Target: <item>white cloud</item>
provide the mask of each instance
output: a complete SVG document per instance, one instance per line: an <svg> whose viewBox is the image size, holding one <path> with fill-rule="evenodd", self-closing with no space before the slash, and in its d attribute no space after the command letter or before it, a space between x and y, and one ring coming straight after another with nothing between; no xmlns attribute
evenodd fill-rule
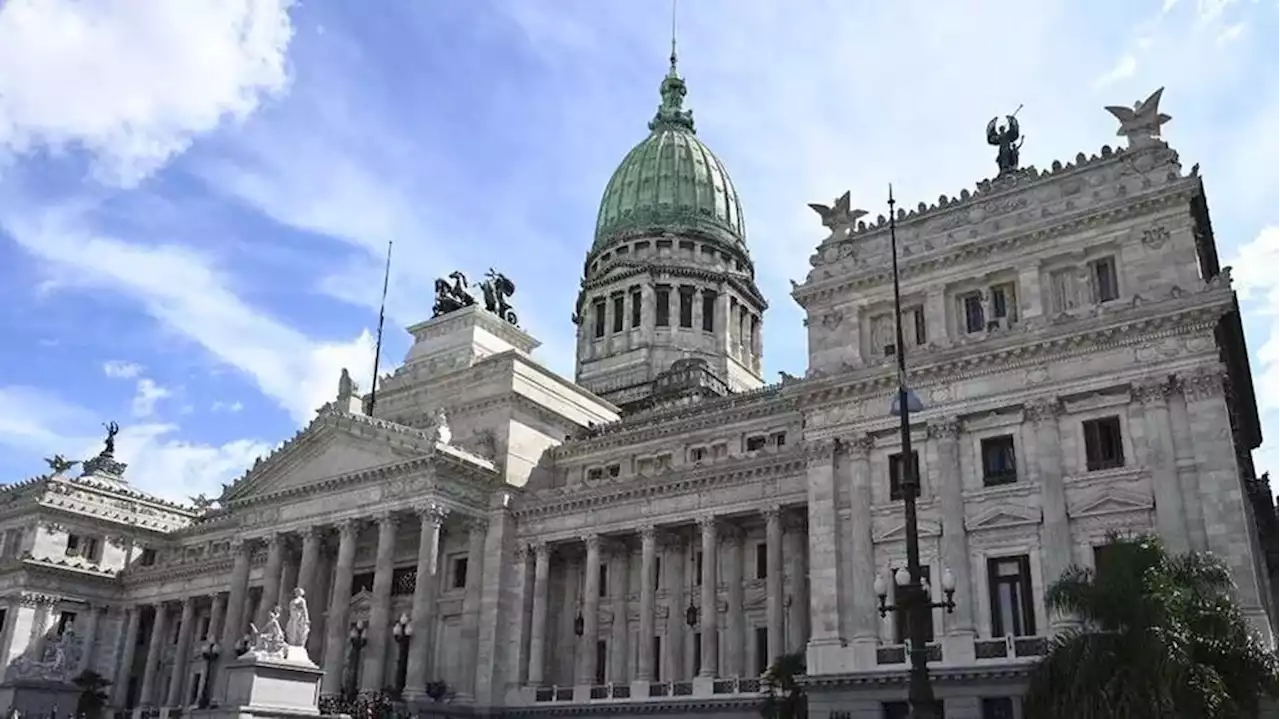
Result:
<svg viewBox="0 0 1280 719"><path fill-rule="evenodd" d="M131 404L131 410L134 417L139 419L151 417L154 413L157 401L173 396L171 390L158 384L152 379L144 377L138 380L136 392Z"/></svg>
<svg viewBox="0 0 1280 719"><path fill-rule="evenodd" d="M1254 348L1255 361L1252 367L1259 409L1273 417L1280 408L1280 227L1272 225L1262 230L1255 239L1239 247L1226 264L1232 268L1233 284L1239 295L1243 310L1261 318L1270 332L1261 346Z"/></svg>
<svg viewBox="0 0 1280 719"><path fill-rule="evenodd" d="M175 501L186 501L188 497L200 493L216 496L221 490L221 485L239 476L257 457L269 453L271 445L260 440L240 439L217 445L189 442L175 438L181 428L174 424L154 422L124 426L116 440L116 458L129 464L124 478L138 488ZM0 444L27 456L50 456L56 453L78 460L94 456L103 449L100 419L94 412L37 389L19 386L0 386ZM24 475L31 476L48 471L44 464L32 465ZM9 481L19 477L5 477Z"/></svg>
<svg viewBox="0 0 1280 719"><path fill-rule="evenodd" d="M287 85L286 51L293 33L288 13L292 0L185 0L181 2L135 2L131 0L10 0L0 6L0 148L22 153L41 148L86 150L93 158L100 180L131 186L184 150L196 136L216 128L223 120L244 120L267 97L281 92Z"/></svg>
<svg viewBox="0 0 1280 719"><path fill-rule="evenodd" d="M210 409L213 412L218 412L237 413L243 410L243 405L239 400L228 402L219 400L214 402Z"/></svg>
<svg viewBox="0 0 1280 719"><path fill-rule="evenodd" d="M139 377L145 369L140 363L117 360L112 360L103 364L103 372L107 377L115 379L131 379Z"/></svg>

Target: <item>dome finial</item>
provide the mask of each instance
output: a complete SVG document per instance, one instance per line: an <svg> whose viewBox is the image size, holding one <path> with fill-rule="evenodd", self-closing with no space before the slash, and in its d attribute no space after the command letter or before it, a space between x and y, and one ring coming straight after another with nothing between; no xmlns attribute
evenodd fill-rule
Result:
<svg viewBox="0 0 1280 719"><path fill-rule="evenodd" d="M670 67L660 86L660 93L662 100L656 115L649 123L650 131L662 128L680 128L691 132L695 132L692 111L683 109L683 101L687 88L677 69L676 32L676 0L672 1L672 26Z"/></svg>

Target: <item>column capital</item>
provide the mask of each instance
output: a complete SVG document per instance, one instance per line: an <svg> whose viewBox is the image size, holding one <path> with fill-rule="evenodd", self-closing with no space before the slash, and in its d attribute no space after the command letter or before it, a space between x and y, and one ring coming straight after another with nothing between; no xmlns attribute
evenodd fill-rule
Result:
<svg viewBox="0 0 1280 719"><path fill-rule="evenodd" d="M305 541L322 539L324 535L324 531L319 525L308 525L297 532L300 537Z"/></svg>
<svg viewBox="0 0 1280 719"><path fill-rule="evenodd" d="M535 540L528 545L534 554L537 561L546 561L549 557L550 551L549 544L544 540Z"/></svg>
<svg viewBox="0 0 1280 719"><path fill-rule="evenodd" d="M375 520L380 528L388 525L392 528L397 527L402 518L401 515L390 510L385 510L378 512L375 516Z"/></svg>
<svg viewBox="0 0 1280 719"><path fill-rule="evenodd" d="M1055 421L1062 412L1062 406L1060 398L1056 396L1046 396L1032 399L1024 403L1024 410L1028 419L1037 424Z"/></svg>
<svg viewBox="0 0 1280 719"><path fill-rule="evenodd" d="M588 551L599 551L601 546L601 539L598 533L592 532L581 534L581 539Z"/></svg>
<svg viewBox="0 0 1280 719"><path fill-rule="evenodd" d="M741 541L743 537L743 530L738 524L726 521L719 526L717 533L719 537L726 543L733 543Z"/></svg>
<svg viewBox="0 0 1280 719"><path fill-rule="evenodd" d="M652 542L656 540L658 531L655 525L651 524L645 524L640 527L637 532L643 542Z"/></svg>
<svg viewBox="0 0 1280 719"><path fill-rule="evenodd" d="M1134 398L1144 405L1151 406L1165 405L1174 388L1168 377L1151 377L1134 381L1131 386Z"/></svg>
<svg viewBox="0 0 1280 719"><path fill-rule="evenodd" d="M341 539L354 539L361 528L363 523L361 519L353 517L346 517L335 522L335 526Z"/></svg>
<svg viewBox="0 0 1280 719"><path fill-rule="evenodd" d="M252 552L252 547L255 542L252 538L234 537L228 542L228 550L230 554L242 554L246 556Z"/></svg>
<svg viewBox="0 0 1280 719"><path fill-rule="evenodd" d="M464 521L464 525L470 534L485 533L488 528L488 519L483 517L469 516Z"/></svg>
<svg viewBox="0 0 1280 719"><path fill-rule="evenodd" d="M863 459L867 458L875 442L870 435L864 432L860 432L846 437L841 440L841 444L842 448L849 457L856 459Z"/></svg>
<svg viewBox="0 0 1280 719"><path fill-rule="evenodd" d="M429 503L415 507L415 511L424 525L432 525L436 527L440 526L448 516L449 512L447 508L435 503Z"/></svg>
<svg viewBox="0 0 1280 719"><path fill-rule="evenodd" d="M761 508L760 512L766 523L768 523L780 520L782 510L781 505L774 503Z"/></svg>
<svg viewBox="0 0 1280 719"><path fill-rule="evenodd" d="M261 538L268 550L280 548L284 540L283 532L279 531L272 531L262 537Z"/></svg>
<svg viewBox="0 0 1280 719"><path fill-rule="evenodd" d="M784 530L791 532L798 532L807 531L808 525L808 517L805 513L794 511L789 512L784 512L782 516Z"/></svg>
<svg viewBox="0 0 1280 719"><path fill-rule="evenodd" d="M696 519L697 524L704 535L709 534L714 534L717 530L717 515L709 513L698 516Z"/></svg>
<svg viewBox="0 0 1280 719"><path fill-rule="evenodd" d="M675 549L680 549L684 547L688 544L687 533L677 530L666 530L658 533L658 542L661 547L668 550Z"/></svg>
<svg viewBox="0 0 1280 719"><path fill-rule="evenodd" d="M804 440L803 451L810 467L819 466L825 462L830 462L835 452L839 450L840 441L832 436L827 438Z"/></svg>
<svg viewBox="0 0 1280 719"><path fill-rule="evenodd" d="M517 542L512 550L512 555L516 563L524 563L528 558L531 546L529 544Z"/></svg>
<svg viewBox="0 0 1280 719"><path fill-rule="evenodd" d="M945 417L928 421L927 432L929 438L941 441L953 441L958 439L960 431L960 424L957 417Z"/></svg>
<svg viewBox="0 0 1280 719"><path fill-rule="evenodd" d="M180 604L185 611L188 608L193 608L195 604L196 595L188 595L180 600Z"/></svg>
<svg viewBox="0 0 1280 719"><path fill-rule="evenodd" d="M1187 400L1194 401L1224 394L1224 385L1225 373L1221 365L1220 365L1200 367L1178 374L1177 378L1181 384L1182 392Z"/></svg>

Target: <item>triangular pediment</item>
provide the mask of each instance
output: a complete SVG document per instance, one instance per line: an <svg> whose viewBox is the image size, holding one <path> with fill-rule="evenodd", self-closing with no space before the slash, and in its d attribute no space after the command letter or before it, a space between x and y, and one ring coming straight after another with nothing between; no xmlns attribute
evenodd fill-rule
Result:
<svg viewBox="0 0 1280 719"><path fill-rule="evenodd" d="M874 538L875 543L900 541L906 538L905 522L900 522L891 526ZM940 525L936 522L922 519L918 521L919 537L937 537L941 535Z"/></svg>
<svg viewBox="0 0 1280 719"><path fill-rule="evenodd" d="M1001 505L987 509L966 521L966 530L972 532L1037 524L1041 523L1041 511L1036 508L1031 508L1014 505Z"/></svg>
<svg viewBox="0 0 1280 719"><path fill-rule="evenodd" d="M1114 488L1106 488L1094 494L1087 496L1070 508L1069 516L1073 518L1149 510L1155 505L1149 496L1143 494Z"/></svg>
<svg viewBox="0 0 1280 719"><path fill-rule="evenodd" d="M228 489L225 499L233 502L316 484L329 479L426 455L430 450L398 437L387 436L386 432L363 427L361 432L354 431L337 417L319 419L286 443L270 456L257 462L244 477Z"/></svg>

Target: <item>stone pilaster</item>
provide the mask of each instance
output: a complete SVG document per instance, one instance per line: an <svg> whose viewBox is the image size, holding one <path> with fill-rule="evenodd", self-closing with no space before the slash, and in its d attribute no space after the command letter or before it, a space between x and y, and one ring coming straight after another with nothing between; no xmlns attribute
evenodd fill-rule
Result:
<svg viewBox="0 0 1280 719"><path fill-rule="evenodd" d="M626 683L628 679L627 671L628 641L629 632L627 610L627 585L630 554L629 549L623 541L614 541L610 548L610 568L608 580L611 609L611 616L609 651L609 680L617 684Z"/></svg>
<svg viewBox="0 0 1280 719"><path fill-rule="evenodd" d="M766 548L766 623L768 662L770 666L784 651L784 579L783 556L783 532L780 506L766 507L762 512L765 520Z"/></svg>
<svg viewBox="0 0 1280 719"><path fill-rule="evenodd" d="M686 591L685 568L688 562L685 540L677 533L670 532L663 535L662 542L664 553L663 567L665 574L663 583L667 592L667 618L666 631L662 647L664 656L662 660L665 670L655 671L655 675L669 681L677 681L686 677L684 662L684 651Z"/></svg>
<svg viewBox="0 0 1280 719"><path fill-rule="evenodd" d="M324 649L322 696L339 696L343 689L343 677L347 646L348 614L351 593L352 575L358 530L357 521L349 518L338 521L339 545L333 573L333 578L328 611L326 617L326 637Z"/></svg>
<svg viewBox="0 0 1280 719"><path fill-rule="evenodd" d="M1168 404L1179 484L1183 498L1190 545L1194 551L1208 551L1208 541L1202 504L1199 498L1199 480L1196 455L1196 442L1192 435L1187 399L1183 392L1183 380L1176 377L1172 384L1173 389Z"/></svg>
<svg viewBox="0 0 1280 719"><path fill-rule="evenodd" d="M195 630L194 623L194 597L189 596L183 600L179 619L178 642L175 650L172 674L165 706L174 707L180 707L183 701L183 691L187 674L187 664L191 651L192 636Z"/></svg>
<svg viewBox="0 0 1280 719"><path fill-rule="evenodd" d="M129 678L132 673L132 667L134 663L140 625L141 606L134 605L128 608L121 650L111 691L111 699L112 707L123 710L127 706Z"/></svg>
<svg viewBox="0 0 1280 719"><path fill-rule="evenodd" d="M717 591L718 585L717 556L718 552L717 521L715 515L705 515L698 518L701 537L702 555L700 630L701 634L701 669L698 676L710 678L718 676L718 612Z"/></svg>
<svg viewBox="0 0 1280 719"><path fill-rule="evenodd" d="M579 639L577 685L591 685L595 683L597 674L597 655L596 648L599 637L599 593L598 588L600 577L600 537L594 533L588 533L582 538L586 548L586 558L582 596L583 633Z"/></svg>
<svg viewBox="0 0 1280 719"><path fill-rule="evenodd" d="M417 509L420 530L412 608L412 636L406 672L406 693L413 697L424 689L427 681L431 654L435 645L434 636L436 605L436 592L438 585L438 561L441 527L448 510L436 504L429 504Z"/></svg>
<svg viewBox="0 0 1280 719"><path fill-rule="evenodd" d="M807 561L807 537L805 517L797 513L786 513L783 517L784 564L788 565L787 573L791 578L791 589L786 606L785 632L788 652L804 652L809 636L809 595Z"/></svg>
<svg viewBox="0 0 1280 719"><path fill-rule="evenodd" d="M362 652L364 664L360 685L362 690L367 692L378 691L383 688L387 650L391 632L390 602L393 567L393 556L399 519L398 515L387 512L377 518L378 536L375 563L375 573L370 604L370 617L368 631L368 644Z"/></svg>
<svg viewBox="0 0 1280 719"><path fill-rule="evenodd" d="M722 529L725 548L725 568L724 575L726 587L727 610L725 616L725 630L724 653L721 671L723 676L730 677L746 676L745 667L745 644L748 634L745 624L743 574L743 533L737 525L727 524Z"/></svg>
<svg viewBox="0 0 1280 719"><path fill-rule="evenodd" d="M468 559L461 625L461 633L464 679L459 691L465 697L475 698L480 632L480 616L485 570L485 551L488 523L484 518L477 517L468 519L466 524L468 535Z"/></svg>
<svg viewBox="0 0 1280 719"><path fill-rule="evenodd" d="M1191 546L1184 505L1184 500L1176 466L1172 427L1168 402L1172 387L1168 377L1158 377L1134 384L1134 397L1142 404L1147 452L1146 458L1153 486L1158 534L1169 551L1179 554L1189 551Z"/></svg>
<svg viewBox="0 0 1280 719"><path fill-rule="evenodd" d="M317 576L317 570L322 539L321 533L317 527L308 527L302 531L302 547L298 566L297 579L297 586L302 588L309 602L315 602L319 594Z"/></svg>
<svg viewBox="0 0 1280 719"><path fill-rule="evenodd" d="M656 554L656 531L653 525L646 525L640 529L641 551L638 647L639 653L636 680L643 682L653 681L655 674L655 662L660 659L653 654L653 638L655 634L655 586Z"/></svg>
<svg viewBox="0 0 1280 719"><path fill-rule="evenodd" d="M233 648L244 633L245 616L244 609L248 592L252 546L250 542L237 539L231 541L230 550L233 556L233 562L227 606L221 641L222 652L218 661L219 671L235 658ZM222 684L214 684L215 688L220 688Z"/></svg>
<svg viewBox="0 0 1280 719"><path fill-rule="evenodd" d="M549 548L545 541L539 541L532 546L534 557L534 575L529 650L529 665L526 683L535 687L544 685L546 681L545 664L547 653L546 643L548 610L548 601L550 562Z"/></svg>
<svg viewBox="0 0 1280 719"><path fill-rule="evenodd" d="M1072 547L1066 503L1059 424L1061 404L1057 397L1044 397L1029 402L1025 407L1026 416L1034 424L1043 520L1041 531L1042 575L1046 585L1054 583L1072 563ZM1056 633L1072 623L1071 618L1055 614L1049 618L1051 631Z"/></svg>
<svg viewBox="0 0 1280 719"><path fill-rule="evenodd" d="M144 666L144 670L139 699L139 705L145 707L157 706L158 701L156 683L160 660L163 653L165 636L167 632L167 609L163 603L156 603L155 612Z"/></svg>
<svg viewBox="0 0 1280 719"><path fill-rule="evenodd" d="M928 437L934 444L940 483L939 491L942 514L942 534L941 543L943 566L936 574L940 582L942 571L949 569L953 574L956 584L954 613L947 615L947 634L955 638L954 647L947 649L953 657L965 656L972 651L975 630L973 617L974 601L972 587L970 556L965 526L963 491L958 442L960 428L957 418L945 418L931 422L928 426Z"/></svg>
<svg viewBox="0 0 1280 719"><path fill-rule="evenodd" d="M857 662L860 668L875 668L875 648L878 642L877 611L872 587L875 577L875 564L871 508L872 504L872 482L869 455L873 443L871 437L863 433L851 438L844 446L846 461L850 463L851 493L851 547L849 563L855 595L851 598L853 634L852 638Z"/></svg>
<svg viewBox="0 0 1280 719"><path fill-rule="evenodd" d="M99 626L100 615L102 608L93 604L89 604L84 611L85 619L84 631L80 633L82 645L81 655L74 670L76 676L87 670L92 669Z"/></svg>
<svg viewBox="0 0 1280 719"><path fill-rule="evenodd" d="M284 539L278 532L273 532L266 537L267 559L264 569L264 581L255 616L256 626L261 627L265 626L271 611L275 608L279 594L283 559Z"/></svg>
<svg viewBox="0 0 1280 719"><path fill-rule="evenodd" d="M838 513L836 508L835 473L836 449L833 441L824 440L806 444L807 464L806 482L808 490L810 578L811 594L811 635L807 651L807 669L812 674L837 672L841 669L840 650L846 644L841 632L840 602L841 584L841 566L837 541L840 534Z"/></svg>
<svg viewBox="0 0 1280 719"><path fill-rule="evenodd" d="M505 649L500 656L494 656L494 666L505 665L505 687L517 687L526 684L529 661L531 610L527 600L531 599L530 545L519 541L512 549L511 576L508 583L510 591L504 590L504 595L495 610L505 618L501 620L501 629L493 632L494 642L505 640Z"/></svg>

